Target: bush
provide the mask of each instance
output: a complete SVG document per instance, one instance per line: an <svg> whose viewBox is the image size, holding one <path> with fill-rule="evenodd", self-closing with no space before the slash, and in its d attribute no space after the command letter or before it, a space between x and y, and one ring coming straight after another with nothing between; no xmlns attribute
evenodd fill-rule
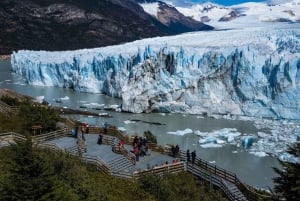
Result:
<svg viewBox="0 0 300 201"><path fill-rule="evenodd" d="M144 138L145 136L147 140L153 142L153 143L157 143L157 140L156 136L154 136L149 130L144 132Z"/></svg>
<svg viewBox="0 0 300 201"><path fill-rule="evenodd" d="M9 96L5 95L4 95L2 96L1 97L1 101L2 101L8 105L13 106L19 106L20 103L18 99L17 98L13 98Z"/></svg>

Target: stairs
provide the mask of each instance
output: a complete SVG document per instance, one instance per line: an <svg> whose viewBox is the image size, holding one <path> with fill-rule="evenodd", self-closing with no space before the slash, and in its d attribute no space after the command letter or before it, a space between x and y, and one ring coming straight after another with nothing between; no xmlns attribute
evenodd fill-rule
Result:
<svg viewBox="0 0 300 201"><path fill-rule="evenodd" d="M117 156L113 158L113 159L108 162L107 162L110 166L112 170L112 171L119 172L127 171L133 167L135 166L127 159L127 158L122 155L117 155Z"/></svg>
<svg viewBox="0 0 300 201"><path fill-rule="evenodd" d="M230 192L230 196L229 195L227 196L232 197L231 201L232 200L237 201L248 201L247 199L242 192L238 189L236 185L230 182L223 179L222 178L222 182L228 191Z"/></svg>

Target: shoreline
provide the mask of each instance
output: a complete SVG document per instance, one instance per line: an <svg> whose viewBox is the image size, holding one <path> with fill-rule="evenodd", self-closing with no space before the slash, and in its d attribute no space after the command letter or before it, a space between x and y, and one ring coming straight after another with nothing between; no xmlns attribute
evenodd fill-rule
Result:
<svg viewBox="0 0 300 201"><path fill-rule="evenodd" d="M11 55L0 55L0 61L3 61L11 58Z"/></svg>

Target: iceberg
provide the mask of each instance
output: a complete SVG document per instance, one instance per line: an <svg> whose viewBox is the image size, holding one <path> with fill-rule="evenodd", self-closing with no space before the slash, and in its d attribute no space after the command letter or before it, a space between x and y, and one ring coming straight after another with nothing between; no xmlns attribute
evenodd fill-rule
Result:
<svg viewBox="0 0 300 201"><path fill-rule="evenodd" d="M207 143L212 143L217 144L218 139L215 137L209 137L211 136L204 138L205 139L200 139L199 142L200 144Z"/></svg>
<svg viewBox="0 0 300 201"><path fill-rule="evenodd" d="M74 51L54 52L21 50L13 53L11 59L13 72L22 75L28 84L42 86L53 86L71 88L77 91L96 93L102 93L122 99L121 110L134 113L151 112L168 113L172 112L210 115L219 114L227 116L246 116L279 119L300 119L300 87L300 30L297 24L292 26L274 28L264 27L255 28L251 27L240 29L189 33L175 36L146 39L120 45L91 49L86 49Z"/></svg>
<svg viewBox="0 0 300 201"><path fill-rule="evenodd" d="M252 147L252 145L254 141L254 137L252 136L246 136L242 137L242 147L243 145L244 149L248 149L251 145Z"/></svg>
<svg viewBox="0 0 300 201"><path fill-rule="evenodd" d="M219 148L223 146L220 144L210 143L205 144L199 145L203 148Z"/></svg>
<svg viewBox="0 0 300 201"><path fill-rule="evenodd" d="M268 156L265 152L249 152L249 153L259 157L263 157Z"/></svg>
<svg viewBox="0 0 300 201"><path fill-rule="evenodd" d="M173 132L168 132L168 134L170 134L182 136L188 134L192 133L194 132L190 129L188 128L184 130L180 130Z"/></svg>

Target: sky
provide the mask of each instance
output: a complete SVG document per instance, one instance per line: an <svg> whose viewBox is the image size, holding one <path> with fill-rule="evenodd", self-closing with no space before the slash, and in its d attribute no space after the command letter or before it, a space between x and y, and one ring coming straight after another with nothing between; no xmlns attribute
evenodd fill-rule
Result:
<svg viewBox="0 0 300 201"><path fill-rule="evenodd" d="M262 2L266 0L165 0L165 1L174 3L176 5L191 5L191 4L207 2L207 1L215 3L222 5L227 6L233 5L246 2Z"/></svg>

